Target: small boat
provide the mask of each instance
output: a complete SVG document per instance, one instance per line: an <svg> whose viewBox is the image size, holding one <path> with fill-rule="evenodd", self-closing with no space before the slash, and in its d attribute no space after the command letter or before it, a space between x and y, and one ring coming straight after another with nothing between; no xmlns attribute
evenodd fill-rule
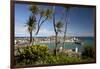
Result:
<svg viewBox="0 0 100 69"><path fill-rule="evenodd" d="M82 41L77 38L74 37L73 39L75 44L82 45L84 44Z"/></svg>
<svg viewBox="0 0 100 69"><path fill-rule="evenodd" d="M81 45L81 42L76 42L75 40L75 44Z"/></svg>

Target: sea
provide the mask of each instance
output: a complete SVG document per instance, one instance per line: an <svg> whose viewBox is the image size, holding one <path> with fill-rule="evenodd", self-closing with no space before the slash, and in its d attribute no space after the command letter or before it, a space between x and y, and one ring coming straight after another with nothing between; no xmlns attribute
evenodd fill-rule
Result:
<svg viewBox="0 0 100 69"><path fill-rule="evenodd" d="M70 49L75 50L76 46L77 47L79 52L82 52L85 45L92 46L96 46L94 44L95 40L94 37L75 37L78 38L80 41L81 39L82 44L77 44L70 42L66 42L64 46L65 49ZM40 43L43 44L47 45L50 49L54 49L55 47L55 43ZM58 49L60 46L62 45L58 45Z"/></svg>

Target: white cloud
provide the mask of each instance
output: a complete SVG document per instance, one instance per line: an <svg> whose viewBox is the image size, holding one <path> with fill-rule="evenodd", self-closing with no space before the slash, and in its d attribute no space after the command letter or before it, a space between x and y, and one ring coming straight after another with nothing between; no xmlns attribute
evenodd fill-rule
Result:
<svg viewBox="0 0 100 69"><path fill-rule="evenodd" d="M27 35L28 37L28 32L25 26L22 26L21 24L17 26L16 24L15 29L15 36L26 36Z"/></svg>
<svg viewBox="0 0 100 69"><path fill-rule="evenodd" d="M53 30L49 30L45 28L41 28L37 36L50 36L54 35L54 31Z"/></svg>
<svg viewBox="0 0 100 69"><path fill-rule="evenodd" d="M27 30L27 27L24 26L20 24L21 25L15 26L15 36L29 36L29 34ZM54 35L54 30L50 30L46 28L41 27L41 28L37 36L50 36ZM34 30L33 33L33 37L35 33L35 32Z"/></svg>

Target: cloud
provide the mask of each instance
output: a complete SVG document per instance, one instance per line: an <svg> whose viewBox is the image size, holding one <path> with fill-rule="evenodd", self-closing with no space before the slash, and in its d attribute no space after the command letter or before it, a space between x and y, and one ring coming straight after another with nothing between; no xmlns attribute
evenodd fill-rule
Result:
<svg viewBox="0 0 100 69"><path fill-rule="evenodd" d="M50 36L54 35L54 31L52 30L47 29L45 28L41 28L37 36Z"/></svg>
<svg viewBox="0 0 100 69"><path fill-rule="evenodd" d="M29 34L27 30L27 27L24 26L20 24L21 25L16 25L15 28L15 36L29 36ZM44 28L42 26L37 36L50 36L54 35L54 30L49 30L48 28ZM35 32L34 30L33 33L33 37L35 33Z"/></svg>
<svg viewBox="0 0 100 69"><path fill-rule="evenodd" d="M28 36L28 32L26 28L26 27L20 24L16 25L15 26L15 36Z"/></svg>
<svg viewBox="0 0 100 69"><path fill-rule="evenodd" d="M25 37L29 36L29 34L27 30L27 27L26 27L21 24L19 24L15 26L15 36L20 36L18 37L25 36L27 36ZM39 32L37 36L39 37L40 35L40 37L45 36L46 37L47 36L51 36L55 35L55 33L53 29L52 28L42 27L41 27ZM69 36L80 36L78 35L85 36L93 36L95 34L91 32L77 33L71 32L67 32L66 35ZM33 31L33 37L34 35L36 31ZM63 35L62 33L61 35Z"/></svg>
<svg viewBox="0 0 100 69"><path fill-rule="evenodd" d="M94 33L92 32L85 32L84 31L83 36L94 36Z"/></svg>

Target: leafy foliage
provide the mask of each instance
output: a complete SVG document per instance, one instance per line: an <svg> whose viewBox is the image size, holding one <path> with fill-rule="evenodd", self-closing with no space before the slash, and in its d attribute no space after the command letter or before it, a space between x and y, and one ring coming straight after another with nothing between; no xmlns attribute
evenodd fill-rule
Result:
<svg viewBox="0 0 100 69"><path fill-rule="evenodd" d="M57 31L58 32L62 32L62 30L61 30L63 27L63 25L61 21L59 21L55 24Z"/></svg>
<svg viewBox="0 0 100 69"><path fill-rule="evenodd" d="M39 61L45 59L45 56L48 55L48 47L43 45L33 45L35 46L31 46L23 47L19 49L20 48L17 49L16 58L16 63L18 64L22 63L23 64L29 64L36 63L36 61Z"/></svg>
<svg viewBox="0 0 100 69"><path fill-rule="evenodd" d="M29 32L30 36L30 44L32 41L32 30L33 32L36 28L36 17L34 16L30 16L26 24L28 32Z"/></svg>
<svg viewBox="0 0 100 69"><path fill-rule="evenodd" d="M81 61L80 58L72 57L70 57L62 55L58 55L54 56L55 55L50 55L46 58L45 62L48 64L61 64L65 63L63 64L68 63L76 63Z"/></svg>
<svg viewBox="0 0 100 69"><path fill-rule="evenodd" d="M37 14L39 10L38 6L36 5L30 5L29 9L32 13L33 14Z"/></svg>
<svg viewBox="0 0 100 69"><path fill-rule="evenodd" d="M33 29L36 29L36 17L34 16L30 16L26 24L27 28L28 26L28 31L31 32L32 32Z"/></svg>
<svg viewBox="0 0 100 69"><path fill-rule="evenodd" d="M48 20L52 18L52 10L47 8L44 8L44 6L38 5L31 5L30 4L29 9L32 14L32 15L37 17L38 16L37 20L36 18L37 24L37 28L36 35L37 35L43 23Z"/></svg>
<svg viewBox="0 0 100 69"><path fill-rule="evenodd" d="M15 58L16 56L16 65L20 65L23 64L21 65L34 64L54 64L69 63L75 63L80 61L80 58L74 57L69 57L65 55L59 54L55 56L54 54L50 53L49 54L49 50L47 46L45 45L32 45L34 46L30 46L19 48L21 49L17 48L16 52L17 50L16 54Z"/></svg>
<svg viewBox="0 0 100 69"><path fill-rule="evenodd" d="M95 58L95 48L92 46L86 45L84 48L84 49L82 53L82 57L85 58Z"/></svg>

